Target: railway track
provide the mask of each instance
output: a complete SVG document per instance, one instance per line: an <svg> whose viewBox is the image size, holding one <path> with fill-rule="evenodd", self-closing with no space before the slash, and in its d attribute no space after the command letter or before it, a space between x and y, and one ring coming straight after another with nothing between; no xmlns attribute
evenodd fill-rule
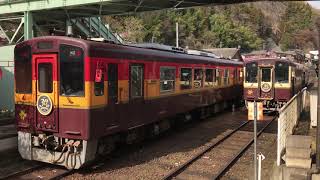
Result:
<svg viewBox="0 0 320 180"><path fill-rule="evenodd" d="M1 179L7 179L11 180L22 179L40 179L53 180L57 180L67 176L70 175L76 171L74 170L69 170L62 168L64 167L59 167L52 165L45 165L41 163L42 164L37 165L21 170L0 178Z"/></svg>
<svg viewBox="0 0 320 180"><path fill-rule="evenodd" d="M246 121L241 124L238 120L237 126L232 126L232 130L227 130L226 133L221 133L221 136L218 136L207 144L206 146L197 153L189 156L190 160L185 161L185 163L181 164L165 176L162 175L169 171L167 170L156 178L159 179L202 179L208 177L208 179L217 179L224 174L250 145L253 141L252 137L252 121ZM115 162L110 162L114 159L118 159L118 153L116 153L111 156L99 159L94 164L90 165L83 169L71 171L67 170L62 167L44 164L39 165L41 166L31 168L9 175L4 179L59 179L74 174L78 174L74 177L82 177L98 171L107 171L111 169L109 165ZM260 135L263 131L272 121L266 121L264 122L258 122L258 129ZM209 166L209 169L197 169L197 166L201 166L201 164L208 165L208 161L216 163L215 167ZM130 149L128 154L133 154L138 153L138 149L134 147ZM80 175L76 172L81 172ZM123 177L128 177L128 174ZM122 150L126 153L128 151ZM108 175L115 175L106 173ZM218 153L221 156L217 156ZM222 156L226 156L223 159ZM121 174L126 172L125 170ZM122 151L121 155L123 155Z"/></svg>
<svg viewBox="0 0 320 180"><path fill-rule="evenodd" d="M204 149L193 156L187 161L176 168L172 170L166 175L161 180L180 179L203 179L201 178L210 179L218 179L222 177L228 170L250 146L254 142L253 137L253 132L249 132L248 130L253 127L253 121L246 121L238 127L209 145ZM277 117L273 117L272 119L266 122L258 122L258 131L257 136L260 136L262 133L271 123Z"/></svg>

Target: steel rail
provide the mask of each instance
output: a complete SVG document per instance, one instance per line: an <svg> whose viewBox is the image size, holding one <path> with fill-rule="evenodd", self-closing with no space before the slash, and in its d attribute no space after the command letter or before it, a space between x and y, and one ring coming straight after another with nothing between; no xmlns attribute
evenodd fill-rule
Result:
<svg viewBox="0 0 320 180"><path fill-rule="evenodd" d="M214 148L216 146L222 143L223 142L233 134L236 132L251 121L246 121L246 122L242 124L237 128L232 131L218 141L208 147L202 151L198 153L189 160L187 161L177 168L169 172L166 176L161 179L163 180L169 180L177 176L178 175L190 165L198 159L207 152ZM233 164L245 151L245 150L249 148L249 146L253 143L254 139L252 138L239 152L235 157L228 162L226 166L225 166L218 172L216 176L213 177L213 179L217 179L221 177ZM264 130L278 117L276 115L271 121L258 132L257 136L259 137Z"/></svg>
<svg viewBox="0 0 320 180"><path fill-rule="evenodd" d="M53 177L49 178L49 180L58 180L70 175L74 173L75 173L76 170L68 170L64 172L57 175Z"/></svg>
<svg viewBox="0 0 320 180"><path fill-rule="evenodd" d="M5 176L1 177L0 175L0 179L9 179L14 178L16 177L25 175L30 173L36 170L43 168L43 164L40 164L38 165L24 169L20 171L16 172L14 172Z"/></svg>
<svg viewBox="0 0 320 180"><path fill-rule="evenodd" d="M0 179L15 179L15 178L23 176L31 173L37 170L40 170L48 168L55 168L41 164L39 165L28 168L25 169L17 172L15 172L3 177L0 177ZM58 173L57 175L53 175L53 176L48 178L48 180L57 180L62 179L62 178L70 175L74 173L76 171L74 170L65 170L65 172Z"/></svg>
<svg viewBox="0 0 320 180"><path fill-rule="evenodd" d="M220 170L212 179L217 179L221 177L223 175L224 175L227 170L237 161L240 157L250 146L254 141L254 138L252 138L239 152L236 156L227 163L226 166L225 166L221 169ZM271 123L272 122L277 118L277 116L275 117L269 122L268 122L266 126L265 126L258 132L257 137L259 137L262 133Z"/></svg>
<svg viewBox="0 0 320 180"><path fill-rule="evenodd" d="M248 124L251 121L246 121L246 122L240 125L240 126L233 130L222 138L216 142L210 145L200 152L198 153L190 159L181 165L177 168L169 172L166 176L161 179L163 180L167 180L171 179L179 174L190 165L198 159L207 152L211 150L213 148L221 143L244 126Z"/></svg>

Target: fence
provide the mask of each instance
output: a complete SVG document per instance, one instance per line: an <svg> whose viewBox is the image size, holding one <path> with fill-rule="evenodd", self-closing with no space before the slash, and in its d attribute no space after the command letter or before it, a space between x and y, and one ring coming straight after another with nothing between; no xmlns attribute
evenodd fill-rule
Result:
<svg viewBox="0 0 320 180"><path fill-rule="evenodd" d="M306 88L304 88L297 94L293 97L291 99L287 104L280 109L279 113L278 122L277 153L277 165L279 166L281 163L281 158L284 153L284 151L286 147L286 140L287 136L293 133L293 130L295 126L296 126L301 113L306 107L306 97L307 93Z"/></svg>

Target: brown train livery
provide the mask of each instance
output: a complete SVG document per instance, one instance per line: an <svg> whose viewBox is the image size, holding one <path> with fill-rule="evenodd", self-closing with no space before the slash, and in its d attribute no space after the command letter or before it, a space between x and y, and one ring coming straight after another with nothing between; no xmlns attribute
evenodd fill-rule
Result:
<svg viewBox="0 0 320 180"><path fill-rule="evenodd" d="M263 109L266 110L277 111L287 102L298 92L306 85L308 74L307 68L301 64L296 63L290 60L283 58L271 57L269 58L253 58L249 60L245 61L244 66L244 98L246 102L258 101L263 103Z"/></svg>
<svg viewBox="0 0 320 180"><path fill-rule="evenodd" d="M94 159L97 154L103 154L110 151L117 141L132 142L141 134L146 133L157 134L169 128L173 124L171 117L183 117L188 120L197 112L202 114L221 110L242 99L242 71L243 63L235 61L195 55L172 51L160 50L84 40L66 37L51 36L31 39L16 45L15 50L15 114L18 132L18 145L20 154L24 159L35 160L64 166L68 168L79 168L84 164Z"/></svg>

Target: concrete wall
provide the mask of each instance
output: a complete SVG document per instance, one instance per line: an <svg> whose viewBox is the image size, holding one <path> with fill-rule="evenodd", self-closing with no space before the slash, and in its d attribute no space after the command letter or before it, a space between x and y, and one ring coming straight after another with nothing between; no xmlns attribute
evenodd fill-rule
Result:
<svg viewBox="0 0 320 180"><path fill-rule="evenodd" d="M14 45L10 46L4 46L0 47L0 67L3 73L2 79L0 81L0 109L3 109L14 110L14 61L13 63L14 57Z"/></svg>

